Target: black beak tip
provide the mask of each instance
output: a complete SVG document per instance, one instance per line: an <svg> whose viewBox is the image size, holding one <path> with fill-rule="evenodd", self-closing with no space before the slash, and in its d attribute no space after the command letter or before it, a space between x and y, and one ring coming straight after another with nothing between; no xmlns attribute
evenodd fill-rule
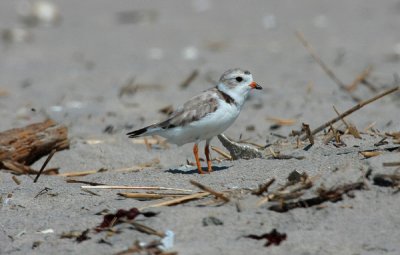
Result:
<svg viewBox="0 0 400 255"><path fill-rule="evenodd" d="M255 89L260 90L264 89L258 84L257 84L255 88Z"/></svg>

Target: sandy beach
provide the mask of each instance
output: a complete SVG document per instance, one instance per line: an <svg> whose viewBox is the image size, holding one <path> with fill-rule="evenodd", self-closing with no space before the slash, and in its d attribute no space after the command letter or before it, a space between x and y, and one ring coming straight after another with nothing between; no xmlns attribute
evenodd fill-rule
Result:
<svg viewBox="0 0 400 255"><path fill-rule="evenodd" d="M59 0L35 9L34 1L0 1L0 132L51 119L68 128L69 149L56 152L46 168L59 168L59 175L41 175L37 182L33 184L34 175L16 175L10 170L0 169L0 254L116 254L128 250L127 254L261 254L400 254L400 209L399 180L386 178L389 182L379 182L380 174L398 176L399 165L387 166L400 161L400 92L391 93L347 116L344 120L360 132L358 139L341 120L333 124L333 131L328 127L314 136L314 145L307 139L301 142L291 132L302 130L302 123L307 123L312 130L336 116L333 106L341 113L355 105L400 84L400 2L396 0L374 1L322 1L312 0L290 1L225 1L202 0L181 1ZM168 118L163 109L174 109L199 92L214 86L223 72L236 67L247 69L264 89L252 92L239 117L224 133L233 140L254 146L262 152L263 158L228 160L213 150L214 172L200 176L193 164L192 143L177 147L157 138L129 139L125 133ZM211 194L171 206L153 206L164 201L204 191L191 184L191 180L205 185L228 200ZM142 212L131 222L124 216L109 228L96 231L106 215L137 207ZM168 229L174 233L173 246L168 249L144 248L140 252L128 251L136 241L145 246L154 241L160 241ZM95 189L92 183L106 185L163 187L190 191ZM147 199L126 198L119 193L177 194L175 198ZM344 87L327 75L311 54L310 49L320 58ZM263 192L256 194L260 186L273 179L273 183ZM218 139L214 138L211 145L228 152ZM39 170L47 157L43 157L30 167ZM304 47L295 32L311 44L309 48ZM90 170L91 174L79 177L72 174ZM157 231L141 230L137 223ZM194 79L183 84L191 74Z"/></svg>

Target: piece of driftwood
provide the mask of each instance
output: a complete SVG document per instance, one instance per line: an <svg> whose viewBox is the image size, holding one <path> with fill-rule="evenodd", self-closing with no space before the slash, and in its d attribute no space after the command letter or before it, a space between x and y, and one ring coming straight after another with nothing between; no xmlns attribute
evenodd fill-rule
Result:
<svg viewBox="0 0 400 255"><path fill-rule="evenodd" d="M9 169L4 162L17 162L26 165L30 165L42 157L54 150L58 151L70 148L69 147L69 142L67 134L67 127L58 124L51 120L46 120L46 121L29 125L23 128L17 128L5 131L0 133L0 168L4 168Z"/></svg>

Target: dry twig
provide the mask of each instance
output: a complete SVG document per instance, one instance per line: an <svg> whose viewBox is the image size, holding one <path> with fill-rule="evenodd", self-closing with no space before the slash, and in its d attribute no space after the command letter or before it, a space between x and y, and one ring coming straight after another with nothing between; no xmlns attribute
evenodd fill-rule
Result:
<svg viewBox="0 0 400 255"><path fill-rule="evenodd" d="M222 150L217 147L213 146L211 146L211 149L216 152L222 156L226 159L228 160L232 160L232 158L229 154Z"/></svg>
<svg viewBox="0 0 400 255"><path fill-rule="evenodd" d="M349 133L353 135L353 137L360 139L361 139L360 133L359 132L356 127L352 125L347 123L344 118L341 118L342 121L348 130ZM338 110L337 110L335 106L333 106L333 108L337 115L339 116L341 115Z"/></svg>
<svg viewBox="0 0 400 255"><path fill-rule="evenodd" d="M352 92L356 89L359 84L364 82L371 72L372 70L372 66L369 66L361 72L354 80L346 89L350 92Z"/></svg>
<svg viewBox="0 0 400 255"><path fill-rule="evenodd" d="M252 194L257 195L257 196L261 195L265 192L267 192L269 187L275 182L275 178L271 178L271 179L266 182L266 183L259 185L258 189L253 191Z"/></svg>
<svg viewBox="0 0 400 255"><path fill-rule="evenodd" d="M124 189L143 190L165 190L183 192L193 192L192 190L175 188L164 187L154 186L118 186L104 185L101 185L97 186L81 186L82 189Z"/></svg>
<svg viewBox="0 0 400 255"><path fill-rule="evenodd" d="M369 104L383 97L399 90L399 87L394 87L379 94L369 99L363 101L357 104L351 108L341 114L337 117L332 119L318 127L311 132L312 136L318 133L327 127L333 124L356 111ZM307 135L300 138L303 140L303 141L307 139Z"/></svg>
<svg viewBox="0 0 400 255"><path fill-rule="evenodd" d="M157 199L173 197L180 197L188 195L186 194L179 194L175 193L171 194L165 193L127 193L119 193L117 194L126 198L143 199Z"/></svg>
<svg viewBox="0 0 400 255"><path fill-rule="evenodd" d="M231 200L222 193L215 191L209 187L206 186L200 183L193 180L190 180L190 183L195 186L202 190L203 190L213 195L217 198L221 199L226 202L228 202Z"/></svg>
<svg viewBox="0 0 400 255"><path fill-rule="evenodd" d="M139 209L141 211L144 209L158 207L175 205L177 204L184 203L191 200L200 198L205 197L210 195L210 193L208 192L202 192L198 193L192 194L185 196L158 203L146 206Z"/></svg>
<svg viewBox="0 0 400 255"><path fill-rule="evenodd" d="M199 72L198 70L193 70L189 76L180 84L180 87L183 89L187 88L194 80L197 76L198 76Z"/></svg>

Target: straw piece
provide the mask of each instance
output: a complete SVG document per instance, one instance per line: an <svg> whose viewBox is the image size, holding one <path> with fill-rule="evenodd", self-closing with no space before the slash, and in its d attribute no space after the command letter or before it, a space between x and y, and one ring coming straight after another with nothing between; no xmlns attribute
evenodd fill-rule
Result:
<svg viewBox="0 0 400 255"><path fill-rule="evenodd" d="M136 189L143 190L170 190L182 192L193 192L192 190L175 188L162 187L154 186L120 186L104 185L101 185L97 186L81 186L82 189L131 189L138 190Z"/></svg>
<svg viewBox="0 0 400 255"><path fill-rule="evenodd" d="M189 195L165 201L155 204L149 205L138 209L141 211L144 209L157 207L168 206L174 205L186 202L191 200L200 198L205 197L210 195L210 193L208 192L202 192L198 193L192 194Z"/></svg>

